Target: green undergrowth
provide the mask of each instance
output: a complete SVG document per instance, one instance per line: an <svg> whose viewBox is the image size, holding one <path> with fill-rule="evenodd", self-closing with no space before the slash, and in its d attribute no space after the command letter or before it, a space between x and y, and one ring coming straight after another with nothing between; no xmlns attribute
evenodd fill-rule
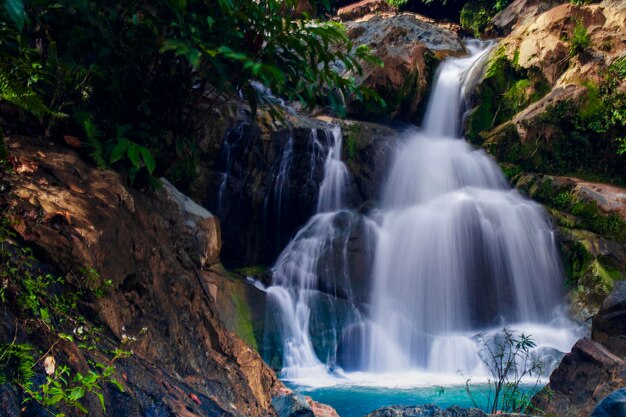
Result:
<svg viewBox="0 0 626 417"><path fill-rule="evenodd" d="M467 129L466 136L473 144L482 144L487 133L497 126L509 120L516 114L530 104L540 99L550 91L548 83L539 72L532 70L527 70L518 66L516 53L512 60L507 57L505 47L500 47L493 54L488 64L485 78L476 91L478 105L471 113L467 120Z"/></svg>
<svg viewBox="0 0 626 417"><path fill-rule="evenodd" d="M490 28L491 20L496 14L504 9L512 0L472 0L464 4L460 14L460 24L463 29L473 34L474 37L479 38Z"/></svg>
<svg viewBox="0 0 626 417"><path fill-rule="evenodd" d="M560 100L549 106L539 115L520 121L520 127L527 131L527 138L522 140L514 123L504 124L489 133L477 133L479 122L486 117L491 117L483 103L469 118L470 136L476 143L480 143L483 137L488 136L483 146L502 163L511 164L526 172L539 172L548 174L573 176L591 181L626 186L626 94L620 84L626 77L626 57L617 60L605 70L601 82L581 81L580 85L585 88L585 93L577 99Z"/></svg>
<svg viewBox="0 0 626 417"><path fill-rule="evenodd" d="M83 302L104 296L112 282L101 278L93 268L80 269L65 276L58 276L47 271L35 256L32 250L19 242L11 229L11 222L5 218L0 222L0 260L2 264L0 275L0 306L4 317L15 317L1 325L5 334L14 334L13 339L0 340L0 384L10 383L17 389L24 400L24 410L41 409L53 416L62 416L71 410L87 413L85 401L88 397L94 397L106 411L104 392L105 385L124 391L123 384L118 381L115 362L130 356L129 344L136 340L136 336L124 335L120 342L115 342L105 335L103 329L86 318L81 312L79 306ZM82 359L88 366L88 371L78 372L71 366Z"/></svg>

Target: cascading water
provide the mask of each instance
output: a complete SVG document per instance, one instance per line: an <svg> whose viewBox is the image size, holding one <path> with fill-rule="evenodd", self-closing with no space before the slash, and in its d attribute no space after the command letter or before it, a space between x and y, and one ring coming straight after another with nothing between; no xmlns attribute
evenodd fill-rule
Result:
<svg viewBox="0 0 626 417"><path fill-rule="evenodd" d="M283 370L281 375L286 378L295 378L314 375L321 376L326 375L337 351L338 332L342 326L337 326L338 309L348 310L341 313L342 317L358 316L358 310L350 305L337 306L329 295L319 291L319 277L334 273L334 280L349 281L345 274L347 267L346 248L352 227L351 223L359 220L355 214L347 211L342 211L344 195L349 176L347 168L341 160L342 137L339 127L334 127L331 131L332 141L328 151L324 167L324 177L319 189L317 214L298 232L279 257L274 268L272 285L267 290L269 303L274 307L279 318L277 326L282 343ZM312 325L315 320L331 334L322 338L331 345L326 348L327 356L322 363L314 349L310 331Z"/></svg>
<svg viewBox="0 0 626 417"><path fill-rule="evenodd" d="M341 197L350 175L340 158L340 132L335 131L335 142L327 157L318 202L318 212L282 252L274 268L273 285L267 290L278 311L283 350L283 377L288 378L325 374L333 367L333 373L356 383L365 375L392 373L412 371L425 374L464 375L485 375L475 336L481 331L493 331L505 325L532 334L540 348L567 351L576 339L575 326L551 325L559 317L556 311L562 300L563 277L553 231L542 208L510 189L499 168L488 155L463 141L460 134L465 98L481 69L480 63L488 54L489 44L470 42L470 57L448 59L440 65L421 131L408 132L395 160L382 194L381 206L374 219L361 217L374 240L375 252L371 277L361 276L361 280L371 279L371 299L367 308L352 308L349 317L340 323L333 317L332 302L321 302L320 276L341 275L347 270L345 253L340 253L350 235L344 224L357 221L358 214L344 209ZM323 357L311 334L312 320L321 309L333 341ZM352 350L352 368L361 372L347 374L336 371L338 350Z"/></svg>
<svg viewBox="0 0 626 417"><path fill-rule="evenodd" d="M542 208L509 189L497 165L484 152L475 150L460 139L458 122L465 76L485 50L477 50L468 58L447 60L441 66L425 118L423 131L413 133L399 152L384 193L383 204L384 216L375 260L372 322L378 330L371 335L368 369L378 371L396 371L416 367L435 372L471 374L481 365L476 345L470 337L478 329L505 323L548 323L561 300L562 278L554 236ZM389 344L394 345L394 355L388 355Z"/></svg>

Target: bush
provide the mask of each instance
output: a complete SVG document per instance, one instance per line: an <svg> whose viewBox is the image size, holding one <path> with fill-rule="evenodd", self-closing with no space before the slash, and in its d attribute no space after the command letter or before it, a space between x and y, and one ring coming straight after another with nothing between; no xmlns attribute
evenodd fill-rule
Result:
<svg viewBox="0 0 626 417"><path fill-rule="evenodd" d="M386 0L387 3L391 6L397 9L404 5L409 1L407 0Z"/></svg>
<svg viewBox="0 0 626 417"><path fill-rule="evenodd" d="M574 56L578 54L587 48L591 45L591 38L582 20L578 20L573 30L572 36L570 40L570 56Z"/></svg>
<svg viewBox="0 0 626 417"><path fill-rule="evenodd" d="M357 87L353 76L361 71L361 63L365 61L379 63L365 47L352 45L341 24L293 18L289 16L298 1L212 0L142 0L134 1L60 0L52 4L43 0L7 0L6 7L0 7L0 98L12 102L36 118L41 130L59 134L69 131L84 138L99 166L115 166L128 172L130 178L148 179L181 161L193 161L198 124L202 122L197 109L204 106L211 110L220 97L245 96L254 114L262 100L253 83L260 82L273 91L275 95L302 102L305 106L332 105L339 110L341 105L333 99L333 90L365 100L378 98L371 90ZM334 70L338 61L352 76L342 76Z"/></svg>
<svg viewBox="0 0 626 417"><path fill-rule="evenodd" d="M499 12L503 10L510 2L510 0L473 0L466 3L461 10L460 19L460 24L463 29L472 33L477 38L481 36L489 26L492 18Z"/></svg>
<svg viewBox="0 0 626 417"><path fill-rule="evenodd" d="M466 383L466 390L475 407L487 409L493 414L504 412L519 413L524 411L531 406L530 400L539 390L542 374L544 370L544 364L531 351L536 345L532 338L523 334L517 335L510 329L506 327L493 336L482 335L480 339L481 346L480 357L494 379L489 381L489 393L485 403L481 403L474 395L468 379ZM533 386L525 388L521 383L531 377L534 381Z"/></svg>

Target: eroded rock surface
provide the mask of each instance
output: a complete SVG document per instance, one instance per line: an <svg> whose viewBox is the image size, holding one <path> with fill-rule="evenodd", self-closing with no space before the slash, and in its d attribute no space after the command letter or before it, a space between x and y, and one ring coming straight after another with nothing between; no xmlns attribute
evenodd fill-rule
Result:
<svg viewBox="0 0 626 417"><path fill-rule="evenodd" d="M144 326L148 331L132 346L136 356L118 363L125 376L125 394L109 388L105 392L108 416L134 416L149 413L160 416L222 415L227 416L274 416L271 400L281 386L275 375L263 362L257 353L233 333L227 330L216 315L216 306L201 276L200 267L216 263L220 243L214 239L219 233L218 222L211 214L184 200L168 185L154 192L137 192L126 187L118 174L97 169L85 163L75 152L44 140L21 137L9 139L10 155L31 169L10 175L11 191L0 196L20 238L32 245L60 272L71 278L71 272L84 267L94 267L104 278L112 280L112 289L102 298L84 299L84 308L101 323L113 339L121 340L125 334L138 334ZM14 331L10 320L2 320L9 332ZM95 402L92 415L103 415ZM80 352L70 351L74 358L80 358Z"/></svg>

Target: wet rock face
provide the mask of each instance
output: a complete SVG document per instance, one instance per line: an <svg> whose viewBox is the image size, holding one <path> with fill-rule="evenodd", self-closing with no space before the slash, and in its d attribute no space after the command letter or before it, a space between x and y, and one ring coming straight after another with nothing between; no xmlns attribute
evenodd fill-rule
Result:
<svg viewBox="0 0 626 417"><path fill-rule="evenodd" d="M259 265L271 265L281 250L297 230L316 211L318 190L323 177L324 161L332 139L325 130L331 128L325 124L313 125L302 124L275 130L262 130L256 125L246 121L239 121L220 138L213 138L218 143L209 147L212 151L200 156L201 171L192 193L194 199L217 215L221 221L223 241L222 260L227 266Z"/></svg>
<svg viewBox="0 0 626 417"><path fill-rule="evenodd" d="M368 45L373 53L383 61L384 68L369 64L365 64L361 75L356 76L357 83L375 90L385 101L387 105L384 109L377 105L365 104L348 98L348 115L357 119L382 120L392 119L417 122L421 104L427 97L431 81L438 62L446 56L462 54L465 50L456 33L437 25L418 15L406 13L397 15L375 15L355 21L344 22L350 38L355 45Z"/></svg>
<svg viewBox="0 0 626 417"><path fill-rule="evenodd" d="M605 346L612 352L621 357L626 357L626 281L617 281L613 290L603 303L601 308L597 315L594 317L592 335L593 339L601 343Z"/></svg>
<svg viewBox="0 0 626 417"><path fill-rule="evenodd" d="M105 393L108 408L117 416L143 415L153 408L158 416L183 415L272 416L271 398L281 385L256 352L224 327L216 315L215 304L198 268L216 263L220 243L214 239L219 233L218 224L211 214L184 200L168 185L157 191L136 192L126 187L118 174L97 169L84 163L75 152L37 139L19 138L8 143L12 155L37 167L33 173L11 174L12 192L0 195L2 205L16 221L15 231L27 242L37 247L39 252L63 274L85 266L95 268L102 277L112 280L112 290L102 298L85 301L90 317L95 317L114 338L121 339L123 333L136 334L145 326L148 330L133 347L136 357L120 365L128 378L126 394ZM41 213L33 217L27 213ZM200 405L191 397L192 392Z"/></svg>

